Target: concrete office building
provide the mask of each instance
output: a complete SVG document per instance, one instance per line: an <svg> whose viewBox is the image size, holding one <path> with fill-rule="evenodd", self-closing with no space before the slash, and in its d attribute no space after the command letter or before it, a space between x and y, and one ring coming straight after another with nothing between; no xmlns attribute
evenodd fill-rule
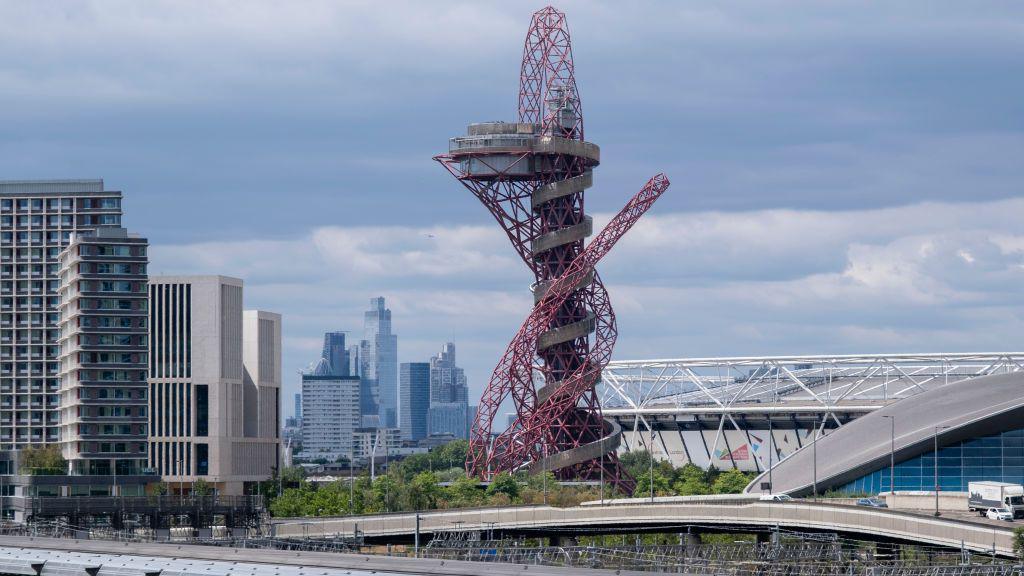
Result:
<svg viewBox="0 0 1024 576"><path fill-rule="evenodd" d="M381 297L371 298L370 309L364 314L364 338L360 344L360 375L363 381L362 398L363 422L364 426L380 426L389 428L397 426L398 410L397 335L392 334L391 311L385 307L385 299Z"/></svg>
<svg viewBox="0 0 1024 576"><path fill-rule="evenodd" d="M147 461L147 304L147 241L120 228L101 228L94 231L73 235L71 242L60 256L59 332L61 452L68 463L70 475L115 475L123 477L141 474Z"/></svg>
<svg viewBox="0 0 1024 576"><path fill-rule="evenodd" d="M360 393L361 389L359 377L333 374L326 359L321 358L313 370L302 374L302 457L309 460L320 459L335 460L340 457L353 458L356 429L361 427Z"/></svg>
<svg viewBox="0 0 1024 576"><path fill-rule="evenodd" d="M121 192L104 190L103 180L54 180L50 181L0 181L0 447L11 448L33 444L56 443L59 439L58 286L58 258L73 233L82 233L104 227L119 227L121 222Z"/></svg>
<svg viewBox="0 0 1024 576"><path fill-rule="evenodd" d="M187 490L201 477L222 494L243 494L247 484L269 478L278 458L278 429L276 417L280 379L280 316L263 312L243 314L243 281L223 276L159 276L150 278L150 442L149 461L174 491ZM247 342L244 333L246 324L251 334Z"/></svg>
<svg viewBox="0 0 1024 576"><path fill-rule="evenodd" d="M401 363L400 368L400 422L401 436L403 440L419 441L428 435L428 415L430 404L430 363Z"/></svg>
<svg viewBox="0 0 1024 576"><path fill-rule="evenodd" d="M468 438L469 415L467 383L464 370L456 365L456 354L455 345L449 342L444 345L440 354L430 359L430 403L428 425L430 435L451 434L458 438Z"/></svg>
<svg viewBox="0 0 1024 576"><path fill-rule="evenodd" d="M261 310L244 310L243 315L243 349L242 354L244 378L243 387L244 414L243 425L244 439L236 440L232 449L232 469L234 474L246 477L263 477L269 472L280 469L281 391L282 378L281 315Z"/></svg>

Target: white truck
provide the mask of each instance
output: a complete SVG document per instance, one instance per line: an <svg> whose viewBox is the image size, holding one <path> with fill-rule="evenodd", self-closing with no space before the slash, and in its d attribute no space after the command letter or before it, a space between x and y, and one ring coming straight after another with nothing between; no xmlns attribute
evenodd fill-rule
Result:
<svg viewBox="0 0 1024 576"><path fill-rule="evenodd" d="M983 516L989 508L1008 508L1012 513L1014 518L1024 517L1024 485L990 481L969 482L968 489L969 494L968 501L968 507L970 511L976 511Z"/></svg>

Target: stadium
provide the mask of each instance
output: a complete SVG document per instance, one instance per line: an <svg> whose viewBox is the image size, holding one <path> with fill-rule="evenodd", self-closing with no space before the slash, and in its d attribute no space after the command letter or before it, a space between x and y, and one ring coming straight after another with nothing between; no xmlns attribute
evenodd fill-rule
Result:
<svg viewBox="0 0 1024 576"><path fill-rule="evenodd" d="M711 358L612 362L604 371L600 391L604 417L623 430L620 451L651 450L654 456L679 466L685 464L758 473L747 492L769 491L797 496L830 490L854 492L933 490L937 481L943 491L964 491L971 480L988 480L1024 483L1024 353L967 353ZM890 458L895 460L895 478L890 478ZM938 463L933 460L938 445Z"/></svg>

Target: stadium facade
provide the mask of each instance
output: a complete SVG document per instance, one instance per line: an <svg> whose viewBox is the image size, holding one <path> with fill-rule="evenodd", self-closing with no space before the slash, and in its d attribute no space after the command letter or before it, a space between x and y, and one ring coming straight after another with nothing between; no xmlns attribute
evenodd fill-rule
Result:
<svg viewBox="0 0 1024 576"><path fill-rule="evenodd" d="M767 490L770 475L773 491L799 495L827 489L876 493L894 487L898 490L931 490L935 486L934 442L938 439L940 489L963 491L970 480L1024 481L1024 362L1024 353L969 353L716 358L612 362L604 372L601 389L604 417L623 428L623 450L646 449L678 466L687 463L761 473L747 491ZM890 482L889 463L892 445L896 445L896 481Z"/></svg>

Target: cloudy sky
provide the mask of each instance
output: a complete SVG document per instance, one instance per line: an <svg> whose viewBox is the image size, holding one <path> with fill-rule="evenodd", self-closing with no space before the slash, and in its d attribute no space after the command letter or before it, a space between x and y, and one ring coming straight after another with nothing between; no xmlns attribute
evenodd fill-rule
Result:
<svg viewBox="0 0 1024 576"><path fill-rule="evenodd" d="M558 5L568 13L588 137L603 149L587 205L604 222L649 176L664 170L674 183L668 193L606 260L603 269L621 324L617 358L921 351L1024 350L1024 6L1018 2L571 2ZM527 273L485 211L430 158L471 121L514 119L521 46L534 2L401 2L37 1L0 0L0 179L98 177L125 193L126 226L151 238L154 273L225 273L246 279L246 304L285 314L285 377L290 392L297 387L297 370L316 358L324 329L361 330L361 312L373 294L389 298L403 362L425 360L447 339L456 341L475 396L530 305Z"/></svg>

